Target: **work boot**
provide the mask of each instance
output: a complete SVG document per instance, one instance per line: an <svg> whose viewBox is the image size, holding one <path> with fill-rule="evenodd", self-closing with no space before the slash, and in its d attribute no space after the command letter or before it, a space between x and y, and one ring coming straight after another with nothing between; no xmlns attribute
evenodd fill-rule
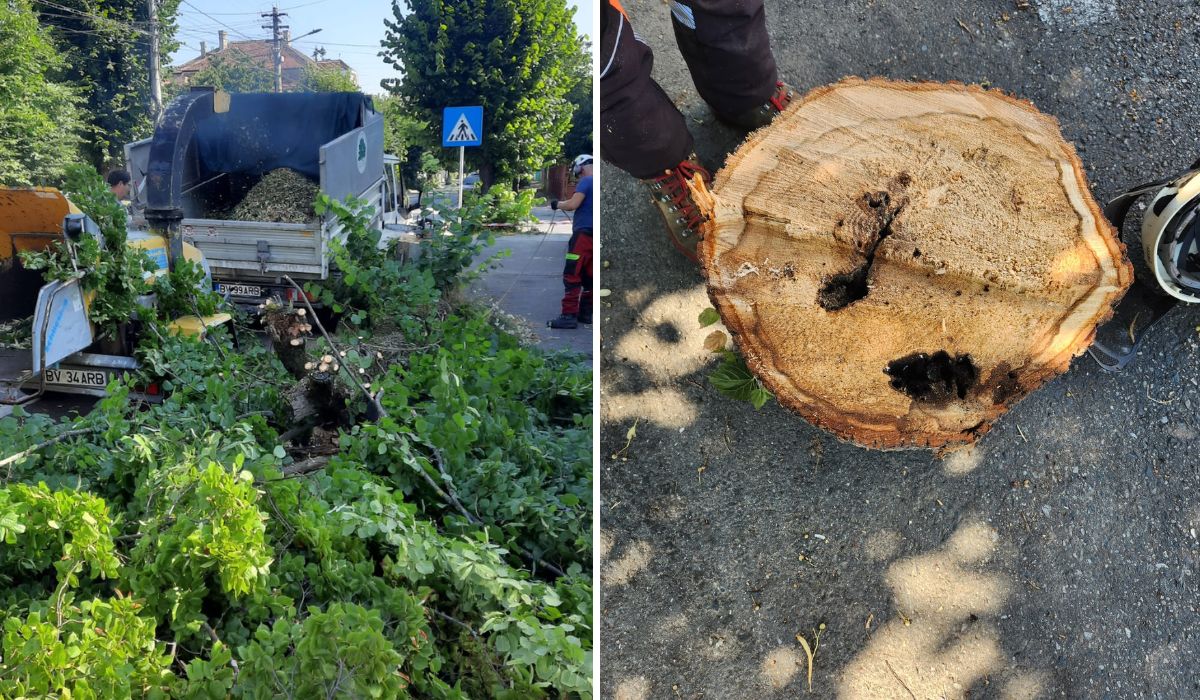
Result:
<svg viewBox="0 0 1200 700"><path fill-rule="evenodd" d="M561 314L559 317L547 322L547 326L553 329L574 329L578 328L578 319L576 314Z"/></svg>
<svg viewBox="0 0 1200 700"><path fill-rule="evenodd" d="M693 200L688 184L697 173L701 176L706 186L711 185L712 177L708 170L701 166L694 154L673 168L665 171L663 175L643 180L651 190L653 201L663 215L670 240L683 255L693 262L698 262L697 248L702 236L700 228L706 218Z"/></svg>
<svg viewBox="0 0 1200 700"><path fill-rule="evenodd" d="M753 130L767 126L780 113L791 103L795 96L795 90L782 81L777 81L774 94L763 104L739 115L718 115L719 118L733 125L749 130Z"/></svg>

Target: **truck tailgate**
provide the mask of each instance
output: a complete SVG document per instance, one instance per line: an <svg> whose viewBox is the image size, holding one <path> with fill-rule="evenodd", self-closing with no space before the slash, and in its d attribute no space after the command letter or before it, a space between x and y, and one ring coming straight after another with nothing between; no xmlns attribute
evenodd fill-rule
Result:
<svg viewBox="0 0 1200 700"><path fill-rule="evenodd" d="M320 223L276 223L203 219L183 219L182 226L184 240L194 245L204 253L215 274L251 275L282 274L324 277L323 245Z"/></svg>

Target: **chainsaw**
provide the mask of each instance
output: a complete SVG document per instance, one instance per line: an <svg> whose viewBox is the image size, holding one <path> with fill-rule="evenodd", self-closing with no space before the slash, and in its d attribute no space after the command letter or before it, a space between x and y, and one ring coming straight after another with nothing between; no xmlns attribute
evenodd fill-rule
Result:
<svg viewBox="0 0 1200 700"><path fill-rule="evenodd" d="M1143 196L1155 192L1144 214L1141 229L1141 247L1147 270L1135 272L1135 281L1115 309L1113 318L1098 329L1089 353L1106 371L1119 372L1128 366L1152 328L1178 304L1200 304L1200 159L1189 170L1173 176L1133 187L1110 201L1103 212L1120 233L1132 205Z"/></svg>

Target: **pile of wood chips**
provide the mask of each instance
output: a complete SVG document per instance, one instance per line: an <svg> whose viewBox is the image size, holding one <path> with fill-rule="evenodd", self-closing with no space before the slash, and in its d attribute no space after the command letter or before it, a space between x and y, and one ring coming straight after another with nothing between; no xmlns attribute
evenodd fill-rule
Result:
<svg viewBox="0 0 1200 700"><path fill-rule="evenodd" d="M286 168L280 168L269 172L249 190L241 202L228 212L226 218L230 220L287 223L306 223L315 219L314 202L319 189L318 185L296 171Z"/></svg>

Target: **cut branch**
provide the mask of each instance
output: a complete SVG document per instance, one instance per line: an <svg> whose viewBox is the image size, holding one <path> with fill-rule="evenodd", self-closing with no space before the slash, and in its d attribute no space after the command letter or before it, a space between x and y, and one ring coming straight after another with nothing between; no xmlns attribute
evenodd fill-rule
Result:
<svg viewBox="0 0 1200 700"><path fill-rule="evenodd" d="M361 383L361 379L353 374L345 362L337 361L343 357L341 352L320 321L305 291L288 275L284 275L284 279L291 285L304 304L314 323L334 354L336 362L340 371L346 373L350 382L361 390L376 416L384 416L386 413L377 398Z"/></svg>
<svg viewBox="0 0 1200 700"><path fill-rule="evenodd" d="M221 642L215 631L207 622L202 622L202 627L210 637L214 644ZM230 660L230 664L233 670L234 681L236 682L237 678L240 673L240 668L238 663L231 652Z"/></svg>
<svg viewBox="0 0 1200 700"><path fill-rule="evenodd" d="M484 521L461 504L453 485L452 478L447 471L439 449L430 443L421 441L432 453L439 472L446 486L445 490L437 484L421 465L414 460L411 465L414 470L419 473L425 482L437 493L444 503L457 511L473 525L483 525ZM524 547L520 547L520 554L525 561L534 566L539 565L560 577L566 576L565 572L559 567L551 564Z"/></svg>
<svg viewBox="0 0 1200 700"><path fill-rule="evenodd" d="M94 427L69 430L53 437L38 443L22 451L0 460L0 467L8 466L7 478L11 478L12 472L12 465L18 461L44 448L57 444L73 437L99 432L99 428Z"/></svg>

